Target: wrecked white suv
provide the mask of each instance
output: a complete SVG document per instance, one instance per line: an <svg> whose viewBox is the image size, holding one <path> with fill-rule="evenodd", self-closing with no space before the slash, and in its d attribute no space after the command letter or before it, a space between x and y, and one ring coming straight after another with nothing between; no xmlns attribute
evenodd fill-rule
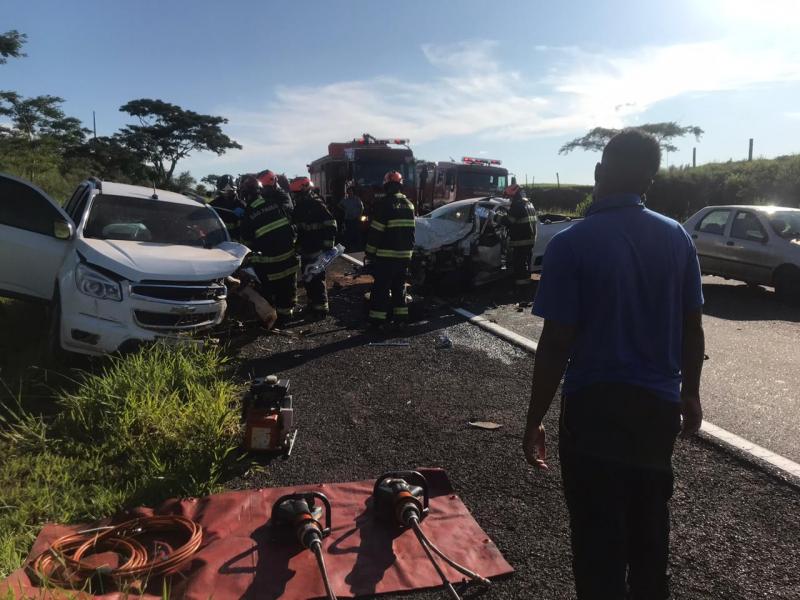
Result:
<svg viewBox="0 0 800 600"><path fill-rule="evenodd" d="M81 184L63 208L35 186L16 177L0 174L0 295L45 301L51 305L50 341L54 348L91 355L133 350L142 343L160 338L176 338L212 327L223 319L226 308L225 278L239 268L249 249L230 240L226 228L212 208L175 192L89 179Z"/></svg>

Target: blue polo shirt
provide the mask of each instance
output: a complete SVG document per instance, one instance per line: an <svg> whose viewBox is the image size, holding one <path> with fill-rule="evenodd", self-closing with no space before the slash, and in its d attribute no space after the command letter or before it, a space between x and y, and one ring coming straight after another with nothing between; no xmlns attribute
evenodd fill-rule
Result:
<svg viewBox="0 0 800 600"><path fill-rule="evenodd" d="M623 383L642 387L667 400L680 401L683 316L685 312L699 309L703 303L700 272L695 246L680 223L645 208L641 198L635 195L614 195L595 201L590 207L585 218L553 237L546 248L542 273L532 312L546 319L577 327L577 337L571 352L563 389L568 394L595 383Z"/></svg>

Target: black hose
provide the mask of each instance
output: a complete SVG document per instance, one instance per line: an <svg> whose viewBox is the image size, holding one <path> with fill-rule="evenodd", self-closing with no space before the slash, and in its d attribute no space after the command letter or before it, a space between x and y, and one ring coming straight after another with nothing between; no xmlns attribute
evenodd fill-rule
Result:
<svg viewBox="0 0 800 600"><path fill-rule="evenodd" d="M328 598L328 600L337 600L336 596L332 588L328 575L323 556L321 543L317 538L311 542L310 548L316 557Z"/></svg>
<svg viewBox="0 0 800 600"><path fill-rule="evenodd" d="M425 541L425 537L419 527L417 518L412 517L410 520L412 525L413 530L425 552L441 579L443 584L453 600L461 600L460 597L449 581L439 565L436 561Z"/></svg>
<svg viewBox="0 0 800 600"><path fill-rule="evenodd" d="M418 520L412 518L412 526L423 544L428 546L431 550L450 566L464 575L472 579L476 580L485 585L490 585L491 581L472 571L456 562L447 556L432 542L427 538L420 528Z"/></svg>

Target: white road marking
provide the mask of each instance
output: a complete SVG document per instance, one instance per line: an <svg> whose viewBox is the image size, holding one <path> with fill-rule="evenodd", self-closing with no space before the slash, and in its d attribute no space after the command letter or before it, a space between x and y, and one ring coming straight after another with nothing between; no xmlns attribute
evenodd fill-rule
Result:
<svg viewBox="0 0 800 600"><path fill-rule="evenodd" d="M766 463L790 477L800 480L800 464L747 440L708 421L704 420L700 431L713 442L724 447L729 446L749 456L757 462ZM451 309L471 323L531 353L535 353L538 346L537 342L518 334L490 321L482 316L474 314L462 308L450 306ZM364 267L364 262L344 253L341 257L359 267Z"/></svg>

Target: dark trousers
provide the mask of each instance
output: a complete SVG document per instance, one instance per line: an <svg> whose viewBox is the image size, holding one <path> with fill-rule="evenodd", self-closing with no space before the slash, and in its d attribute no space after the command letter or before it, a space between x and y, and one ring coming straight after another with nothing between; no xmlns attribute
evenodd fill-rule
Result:
<svg viewBox="0 0 800 600"><path fill-rule="evenodd" d="M308 281L304 280L304 287L306 291L308 308L313 311L319 313L328 313L329 309L326 281L326 274L323 272ZM319 253L314 255L301 257L301 274L304 272L307 265L312 263L319 257Z"/></svg>
<svg viewBox="0 0 800 600"><path fill-rule="evenodd" d="M578 600L661 600L669 597L668 561L670 524L668 503L673 491L673 475L671 461L674 442L680 428L680 408L678 403L666 401L641 388L620 384L597 384L563 397L560 433L560 457L565 496L570 518L574 576Z"/></svg>
<svg viewBox="0 0 800 600"><path fill-rule="evenodd" d="M514 283L515 300L518 302L529 302L532 300L530 271L530 261L532 246L518 246L511 248L512 254L511 260Z"/></svg>
<svg viewBox="0 0 800 600"><path fill-rule="evenodd" d="M372 271L374 282L371 290L369 320L378 323L386 321L391 315L395 320L402 321L408 319L408 309L405 298L405 283L409 261L396 259L376 258L373 264Z"/></svg>
<svg viewBox="0 0 800 600"><path fill-rule="evenodd" d="M348 251L355 251L359 250L362 244L361 241L361 223L359 219L349 219L344 221L344 230L345 246Z"/></svg>
<svg viewBox="0 0 800 600"><path fill-rule="evenodd" d="M265 297L275 306L278 317L291 317L297 300L297 284L296 275L292 275L273 281L267 280L262 287L265 291Z"/></svg>

